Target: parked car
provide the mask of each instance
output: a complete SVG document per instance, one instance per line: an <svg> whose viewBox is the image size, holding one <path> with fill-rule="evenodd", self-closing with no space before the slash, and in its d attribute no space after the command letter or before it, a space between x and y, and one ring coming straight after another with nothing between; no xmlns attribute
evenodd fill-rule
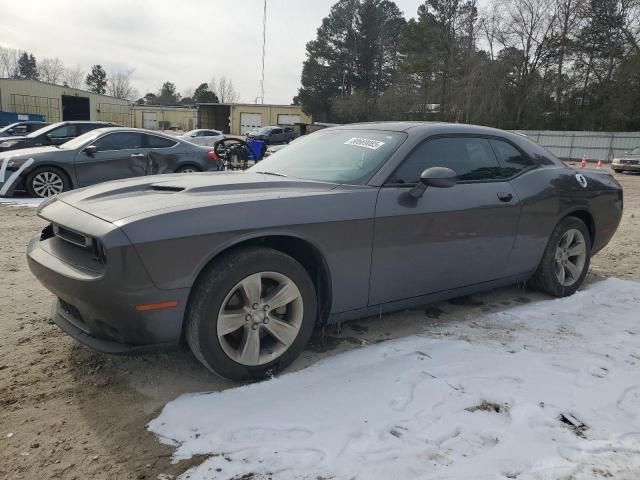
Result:
<svg viewBox="0 0 640 480"><path fill-rule="evenodd" d="M221 376L237 380L265 377L286 367L304 350L316 326L397 310L524 281L556 298L573 294L586 277L591 257L609 243L620 222L623 204L622 189L610 173L600 170L574 170L525 137L495 129L461 124L404 122L349 125L326 129L307 136L245 171L194 175L164 175L118 181L62 194L43 204L37 214L50 224L29 242L28 266L43 285L56 295L52 320L72 337L94 349L114 354L171 346L184 339L200 362Z"/></svg>
<svg viewBox="0 0 640 480"><path fill-rule="evenodd" d="M222 166L222 162L212 149L196 145L167 135L145 130L118 127L96 129L59 146L37 147L0 154L0 168L5 178L0 178L0 196L10 196L17 190L25 190L33 197L48 197L65 191L106 181L148 175L168 173L186 173L204 171L218 171Z"/></svg>
<svg viewBox="0 0 640 480"><path fill-rule="evenodd" d="M283 149L289 145L293 142L304 137L297 137L290 142L290 143L274 145L270 145L265 151L263 158L269 157L270 156Z"/></svg>
<svg viewBox="0 0 640 480"><path fill-rule="evenodd" d="M36 121L24 121L11 124L4 127L0 128L0 138L19 136L23 136L28 134L34 131L49 125L50 124L46 122Z"/></svg>
<svg viewBox="0 0 640 480"><path fill-rule="evenodd" d="M25 136L15 136L0 142L0 152L40 146L60 145L83 134L98 128L103 128L117 125L107 122L81 121L66 121L52 124L34 131Z"/></svg>
<svg viewBox="0 0 640 480"><path fill-rule="evenodd" d="M622 157L618 158L614 158L612 161L611 168L617 173L621 173L626 171L635 172L640 172L640 147L636 147L630 151L626 152Z"/></svg>
<svg viewBox="0 0 640 480"><path fill-rule="evenodd" d="M268 144L287 143L296 137L293 127L271 126L266 127L254 131L248 132L246 136L247 140L252 139L261 140Z"/></svg>
<svg viewBox="0 0 640 480"><path fill-rule="evenodd" d="M199 145L209 146L213 146L216 142L225 138L223 132L217 130L205 129L195 129L197 130L192 130L179 137L183 140Z"/></svg>

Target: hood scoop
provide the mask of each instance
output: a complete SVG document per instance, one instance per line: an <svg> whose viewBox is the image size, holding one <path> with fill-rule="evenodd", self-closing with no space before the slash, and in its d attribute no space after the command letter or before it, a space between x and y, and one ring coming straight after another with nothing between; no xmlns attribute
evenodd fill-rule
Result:
<svg viewBox="0 0 640 480"><path fill-rule="evenodd" d="M170 192L168 193L176 192L180 192L185 190L185 187L178 186L172 185L154 184L150 186L150 190L152 191L161 192Z"/></svg>

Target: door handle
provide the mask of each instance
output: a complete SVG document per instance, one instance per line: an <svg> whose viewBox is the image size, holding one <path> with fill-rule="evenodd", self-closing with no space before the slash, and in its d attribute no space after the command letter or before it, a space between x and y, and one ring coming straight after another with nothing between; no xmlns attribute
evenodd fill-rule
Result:
<svg viewBox="0 0 640 480"><path fill-rule="evenodd" d="M143 154L130 154L131 158L135 158L140 159L138 158L143 158L146 156Z"/></svg>
<svg viewBox="0 0 640 480"><path fill-rule="evenodd" d="M503 202L510 202L513 198L513 194L509 192L498 192L497 195L499 200Z"/></svg>

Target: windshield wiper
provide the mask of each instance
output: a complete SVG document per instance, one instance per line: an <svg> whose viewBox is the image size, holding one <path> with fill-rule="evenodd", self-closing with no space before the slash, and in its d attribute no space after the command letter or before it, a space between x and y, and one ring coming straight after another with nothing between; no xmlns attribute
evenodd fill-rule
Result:
<svg viewBox="0 0 640 480"><path fill-rule="evenodd" d="M262 171L258 171L255 173L270 175L278 176L283 177L287 177L287 175L285 174L274 172Z"/></svg>

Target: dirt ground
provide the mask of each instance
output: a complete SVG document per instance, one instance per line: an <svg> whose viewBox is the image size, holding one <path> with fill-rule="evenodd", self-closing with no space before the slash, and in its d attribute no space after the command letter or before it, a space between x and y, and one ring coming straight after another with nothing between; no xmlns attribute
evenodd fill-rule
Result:
<svg viewBox="0 0 640 480"><path fill-rule="evenodd" d="M172 449L162 445L145 428L146 423L158 414L164 404L182 393L219 390L232 386L207 372L188 351L131 357L112 357L92 352L78 345L48 321L52 297L31 275L25 261L25 246L30 236L42 228L43 222L35 217L35 209L0 205L0 291L4 292L0 299L0 479L145 479L172 478L202 460L198 458L176 464L171 464ZM483 312L505 309L510 305L527 302L542 296L515 286L483 294L342 325L340 332L335 326L326 331L322 342L318 335L292 369L302 368L322 358L357 346L426 331L437 324L460 321ZM640 175L616 175L625 190L625 211L622 223L611 244L593 259L589 281L602 276L640 279Z"/></svg>

